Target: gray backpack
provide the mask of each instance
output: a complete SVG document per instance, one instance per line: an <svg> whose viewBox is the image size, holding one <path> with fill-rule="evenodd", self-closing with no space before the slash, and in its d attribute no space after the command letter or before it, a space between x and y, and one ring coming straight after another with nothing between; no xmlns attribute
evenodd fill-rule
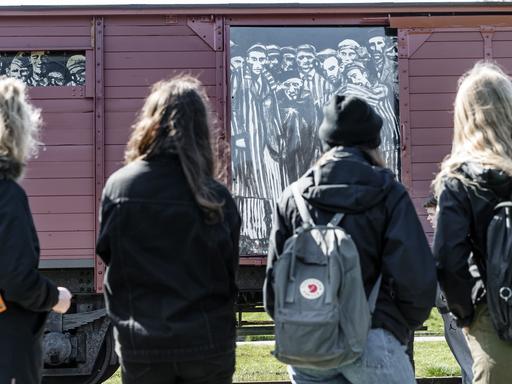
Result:
<svg viewBox="0 0 512 384"><path fill-rule="evenodd" d="M276 345L274 354L279 361L298 367L324 369L332 368L351 363L363 354L371 324L371 319L380 286L380 275L367 301L364 288L358 252L352 238L338 225L345 214L337 213L327 225L316 225L313 220L295 183L291 187L303 224L285 243L283 252L273 265L272 286L275 297L274 312Z"/></svg>

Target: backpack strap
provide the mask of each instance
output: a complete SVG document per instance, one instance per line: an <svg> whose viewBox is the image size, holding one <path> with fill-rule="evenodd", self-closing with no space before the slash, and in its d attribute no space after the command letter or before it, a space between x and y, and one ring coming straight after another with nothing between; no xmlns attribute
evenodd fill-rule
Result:
<svg viewBox="0 0 512 384"><path fill-rule="evenodd" d="M300 192L298 188L298 184L295 182L291 184L291 189L301 218L304 224L315 225L315 223L305 203L305 201Z"/></svg>
<svg viewBox="0 0 512 384"><path fill-rule="evenodd" d="M336 213L328 224L328 226L338 226L343 219L345 215L344 213Z"/></svg>
<svg viewBox="0 0 512 384"><path fill-rule="evenodd" d="M382 274L380 274L375 284L372 289L368 298L368 300L371 316L374 313L378 296L380 289L382 278Z"/></svg>

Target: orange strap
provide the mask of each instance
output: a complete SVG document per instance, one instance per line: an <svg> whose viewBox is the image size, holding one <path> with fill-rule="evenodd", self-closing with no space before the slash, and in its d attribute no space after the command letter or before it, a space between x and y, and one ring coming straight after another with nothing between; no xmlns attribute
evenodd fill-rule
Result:
<svg viewBox="0 0 512 384"><path fill-rule="evenodd" d="M7 310L7 307L4 301L2 296L0 294L0 313L1 313Z"/></svg>

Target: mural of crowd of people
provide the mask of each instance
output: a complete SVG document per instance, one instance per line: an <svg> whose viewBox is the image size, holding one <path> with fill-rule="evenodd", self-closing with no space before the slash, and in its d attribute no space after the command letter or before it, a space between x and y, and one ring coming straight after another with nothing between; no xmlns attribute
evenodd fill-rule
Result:
<svg viewBox="0 0 512 384"><path fill-rule="evenodd" d="M397 110L398 100L397 37L388 34L385 28L367 27L232 27L230 50L231 120L232 190L244 220L241 236L241 254L266 254L270 232L272 207L284 188L307 171L319 157L321 149L317 131L323 116L323 108L333 94L357 95L368 101L383 118L381 151L388 167L400 178L400 135Z"/></svg>
<svg viewBox="0 0 512 384"><path fill-rule="evenodd" d="M4 75L20 79L26 84L30 86L80 86L85 84L85 78L86 60L84 52L42 51L22 51L18 52L6 52L0 53L0 75Z"/></svg>

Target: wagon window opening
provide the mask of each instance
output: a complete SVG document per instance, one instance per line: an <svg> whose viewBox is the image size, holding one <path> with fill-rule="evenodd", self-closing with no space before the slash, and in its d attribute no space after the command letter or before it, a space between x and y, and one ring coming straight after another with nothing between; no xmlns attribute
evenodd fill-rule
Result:
<svg viewBox="0 0 512 384"><path fill-rule="evenodd" d="M355 95L367 100L382 117L384 122L381 134L381 151L387 166L400 178L400 133L398 121L398 68L396 31L382 27L232 27L230 33L231 147L232 191L241 214L245 218L241 233L240 251L242 255L266 254L270 232L272 207L284 188L305 173L321 155L321 148L317 130L323 118L323 108L334 94Z"/></svg>
<svg viewBox="0 0 512 384"><path fill-rule="evenodd" d="M59 51L34 50L30 51L6 52L0 52L0 75L4 75L20 79L29 86L45 87L58 86L84 86L86 74L86 58L85 51Z"/></svg>

